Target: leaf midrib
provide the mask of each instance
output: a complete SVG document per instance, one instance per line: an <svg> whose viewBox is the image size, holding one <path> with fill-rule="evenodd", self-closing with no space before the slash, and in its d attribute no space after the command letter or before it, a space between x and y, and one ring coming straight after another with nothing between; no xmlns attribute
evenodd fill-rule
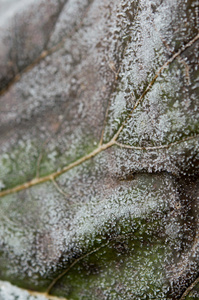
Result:
<svg viewBox="0 0 199 300"><path fill-rule="evenodd" d="M48 175L43 177L37 177L31 180L20 185L15 186L14 188L6 189L0 192L0 197L1 197L27 189L38 184L43 183L49 181L53 181L57 177L66 172L88 160L95 156L101 152L115 145L121 146L125 148L130 148L136 150L155 150L164 148L168 148L179 143L198 137L198 136L189 137L167 145L162 145L155 147L134 147L122 144L117 142L118 137L124 128L129 118L131 118L134 111L142 101L145 96L149 91L160 75L163 71L165 69L178 57L188 48L192 46L199 38L199 32L195 37L182 47L175 53L160 67L142 94L136 102L133 108L126 118L113 137L108 143L103 143L103 130L102 132L102 136L99 143L98 147L88 154L68 165L59 170Z"/></svg>

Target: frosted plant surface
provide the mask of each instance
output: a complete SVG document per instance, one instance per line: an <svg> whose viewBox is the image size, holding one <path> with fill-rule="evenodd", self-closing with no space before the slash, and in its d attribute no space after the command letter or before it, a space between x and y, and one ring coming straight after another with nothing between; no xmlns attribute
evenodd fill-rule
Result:
<svg viewBox="0 0 199 300"><path fill-rule="evenodd" d="M199 82L198 78L199 46L198 1L171 0L167 1L92 0L8 1L0 0L1 15L0 42L0 248L0 300L87 299L198 299L199 243L199 182L198 178L199 146L198 106Z"/></svg>
<svg viewBox="0 0 199 300"><path fill-rule="evenodd" d="M48 299L50 300L50 298L46 298L45 296L41 295L31 295L31 292L18 288L12 285L8 282L1 282L0 280L0 299L13 300L44 300Z"/></svg>

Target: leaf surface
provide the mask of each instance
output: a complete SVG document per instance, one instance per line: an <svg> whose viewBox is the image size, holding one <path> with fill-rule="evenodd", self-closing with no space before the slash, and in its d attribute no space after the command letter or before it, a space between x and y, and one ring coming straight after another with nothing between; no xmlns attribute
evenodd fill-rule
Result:
<svg viewBox="0 0 199 300"><path fill-rule="evenodd" d="M198 46L197 1L97 1L38 1L16 8L13 3L9 11L13 10L11 16L4 18L0 36L3 36L0 51L2 73L0 103L0 218L1 222L0 233L0 297L4 300L9 286L20 299L22 293L28 293L26 297L55 297L69 299L179 299L187 296L198 275L198 176ZM14 19L17 25L9 27ZM31 296L30 290L34 290L35 294ZM9 39L9 43L4 43L5 39ZM23 31L25 25L28 31Z"/></svg>

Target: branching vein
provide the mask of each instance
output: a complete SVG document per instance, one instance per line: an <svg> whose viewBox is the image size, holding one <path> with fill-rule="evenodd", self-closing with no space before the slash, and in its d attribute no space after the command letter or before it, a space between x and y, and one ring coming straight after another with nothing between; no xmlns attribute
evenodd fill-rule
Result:
<svg viewBox="0 0 199 300"><path fill-rule="evenodd" d="M101 152L109 148L114 145L122 146L122 144L118 143L117 140L119 136L126 124L129 118L131 118L134 111L141 102L145 96L151 88L160 74L161 74L163 70L169 66L175 59L181 55L181 53L194 44L199 38L199 32L193 39L177 51L169 60L165 62L162 66L156 73L153 79L148 85L143 93L136 102L130 114L126 118L113 137L108 143L102 144L99 143L98 148L97 148L88 154L79 159L72 163L66 166L62 169L43 177L39 177L32 179L32 180L17 186L0 192L0 197L26 189L36 185L42 183L49 181L53 181L57 177L62 174L79 165L95 156ZM181 141L168 145L164 145L153 148L154 149L160 149L169 147L180 142ZM137 147L131 149L141 150L145 148L141 148ZM148 147L144 150L151 150L151 147ZM192 138L190 136L187 140ZM128 147L126 144L125 146L127 149Z"/></svg>
<svg viewBox="0 0 199 300"><path fill-rule="evenodd" d="M38 64L48 56L49 56L60 49L64 44L67 38L72 37L77 30L82 26L83 22L84 19L87 13L90 6L90 4L86 9L84 13L80 22L75 26L74 26L72 30L67 34L56 44L50 48L42 51L40 55L32 62L26 67L25 67L12 78L0 91L0 96L6 93L9 88L15 83L19 81L22 75L30 71L31 70ZM50 40L50 35L49 38Z"/></svg>
<svg viewBox="0 0 199 300"><path fill-rule="evenodd" d="M157 146L144 147L134 146L127 145L116 141L115 144L122 148L137 150L143 150L148 151L153 150L166 149L179 144L187 141L195 139L199 137L199 135L194 135L196 136L191 136L175 142L168 144Z"/></svg>
<svg viewBox="0 0 199 300"><path fill-rule="evenodd" d="M98 252L100 249L108 245L109 241L106 242L106 243L91 251L80 257L74 261L71 265L55 278L49 286L46 292L46 294L49 294L52 289L58 281L60 279L71 270L74 266L75 265L80 261L94 253Z"/></svg>

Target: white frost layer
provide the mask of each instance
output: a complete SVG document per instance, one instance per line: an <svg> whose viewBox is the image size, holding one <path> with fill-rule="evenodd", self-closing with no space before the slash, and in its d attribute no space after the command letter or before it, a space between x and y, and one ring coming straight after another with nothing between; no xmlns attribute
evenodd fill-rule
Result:
<svg viewBox="0 0 199 300"><path fill-rule="evenodd" d="M27 291L19 288L15 286L10 284L9 282L1 281L0 282L0 300L38 300L46 300L47 298L41 295L36 296L30 295L31 294Z"/></svg>

